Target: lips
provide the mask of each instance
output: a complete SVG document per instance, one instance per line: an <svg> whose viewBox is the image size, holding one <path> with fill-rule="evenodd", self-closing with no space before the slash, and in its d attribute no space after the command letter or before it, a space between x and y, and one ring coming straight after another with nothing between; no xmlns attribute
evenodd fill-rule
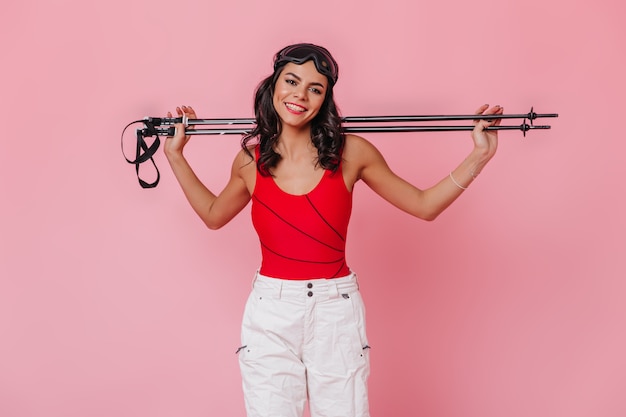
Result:
<svg viewBox="0 0 626 417"><path fill-rule="evenodd" d="M286 102L285 105L286 109L292 113L299 114L305 112L307 109L304 107L297 105L293 103Z"/></svg>

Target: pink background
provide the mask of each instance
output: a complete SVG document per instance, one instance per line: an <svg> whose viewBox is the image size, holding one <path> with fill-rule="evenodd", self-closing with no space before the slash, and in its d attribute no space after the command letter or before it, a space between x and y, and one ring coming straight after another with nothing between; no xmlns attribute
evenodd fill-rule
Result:
<svg viewBox="0 0 626 417"><path fill-rule="evenodd" d="M207 231L189 208L161 153L156 158L164 178L157 189L144 191L137 184L133 168L121 158L119 139L124 124L148 115L161 116L179 104L192 104L202 117L251 117L253 89L270 72L272 53L289 42L310 41L329 47L342 68L335 95L344 115L469 113L483 103L504 105L506 113L559 112L560 118L544 120L553 130L502 133L500 152L461 199L433 223L416 220L392 208L362 185L357 187L347 260L360 277L367 305L372 354L371 407L373 416L567 417L626 415L626 228L624 195L626 143L619 125L626 114L624 5L620 0L575 1L389 1L379 2L324 0L302 3L283 1L35 1L3 4L1 85L2 147L0 154L0 417L240 416L244 414L236 354L242 310L260 254L247 210L219 232ZM417 185L425 188L449 173L472 148L467 133L366 135L381 149L393 169ZM202 179L216 191L224 185L239 139L232 137L195 137L187 153Z"/></svg>

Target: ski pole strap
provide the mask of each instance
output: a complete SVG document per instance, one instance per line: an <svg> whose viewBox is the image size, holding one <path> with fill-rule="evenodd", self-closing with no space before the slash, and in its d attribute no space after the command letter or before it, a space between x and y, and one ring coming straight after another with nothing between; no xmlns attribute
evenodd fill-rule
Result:
<svg viewBox="0 0 626 417"><path fill-rule="evenodd" d="M122 153L126 161L131 164L135 165L136 174L140 185L143 189L151 188L155 188L158 184L160 180L160 174L153 157L160 145L160 141L159 137L155 135L155 139L149 147L144 138L144 131L141 129L137 129L136 134L136 151L134 160L129 159L124 152L123 140L126 129L136 123L142 123L145 125L145 129L154 131L155 129L151 123L144 120L140 120L129 123L123 130L121 140ZM152 182L147 182L140 177L140 164L150 161L156 172L156 179Z"/></svg>

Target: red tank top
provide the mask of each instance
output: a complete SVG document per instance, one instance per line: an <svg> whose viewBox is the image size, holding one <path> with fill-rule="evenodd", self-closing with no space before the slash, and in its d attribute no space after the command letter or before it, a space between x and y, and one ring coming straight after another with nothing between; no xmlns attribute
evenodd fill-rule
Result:
<svg viewBox="0 0 626 417"><path fill-rule="evenodd" d="M261 275L284 279L300 279L331 278L349 275L350 271L345 260L346 235L352 207L352 196L345 184L340 163L339 169L335 173L326 169L321 180L312 191L304 195L292 195L281 190L271 176L263 176L257 170L255 187L252 197L252 205L251 209L252 221L260 240L262 254ZM256 158L258 161L259 153L257 146Z"/></svg>

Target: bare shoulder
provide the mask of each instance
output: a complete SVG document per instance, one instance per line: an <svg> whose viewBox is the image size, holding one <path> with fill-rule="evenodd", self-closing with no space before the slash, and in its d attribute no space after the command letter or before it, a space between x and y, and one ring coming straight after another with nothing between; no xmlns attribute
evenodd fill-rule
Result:
<svg viewBox="0 0 626 417"><path fill-rule="evenodd" d="M374 146L368 140L360 136L352 134L345 134L345 144L346 150L351 149L358 149L362 147L367 147Z"/></svg>
<svg viewBox="0 0 626 417"><path fill-rule="evenodd" d="M357 135L347 134L345 137L345 143L342 157L343 169L346 182L350 188L354 183L363 178L364 171L369 167L373 166L380 162L384 162L382 156L376 147L366 139Z"/></svg>
<svg viewBox="0 0 626 417"><path fill-rule="evenodd" d="M256 179L256 164L254 156L256 145L252 145L244 149L240 149L234 159L232 167L232 177L238 177L244 182L250 193L252 193Z"/></svg>
<svg viewBox="0 0 626 417"><path fill-rule="evenodd" d="M239 169L247 169L251 166L256 167L254 156L256 145L252 145L247 147L246 149L240 149L236 155L233 164L233 168Z"/></svg>
<svg viewBox="0 0 626 417"><path fill-rule="evenodd" d="M356 165L362 168L363 167L370 164L375 161L382 158L382 156L378 149L369 141L361 136L349 134L345 136L345 143L343 157L345 161Z"/></svg>

